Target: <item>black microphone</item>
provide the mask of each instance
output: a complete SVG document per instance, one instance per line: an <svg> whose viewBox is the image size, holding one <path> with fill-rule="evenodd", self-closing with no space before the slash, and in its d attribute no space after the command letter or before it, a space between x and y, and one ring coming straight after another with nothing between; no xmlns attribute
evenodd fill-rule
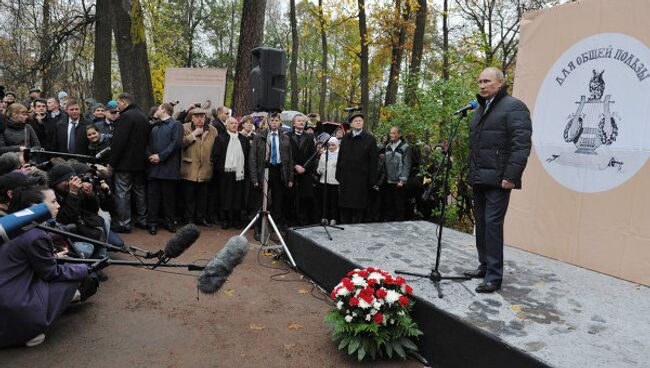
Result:
<svg viewBox="0 0 650 368"><path fill-rule="evenodd" d="M96 154L94 158L97 160L100 160L109 154L111 150L111 147L107 147Z"/></svg>
<svg viewBox="0 0 650 368"><path fill-rule="evenodd" d="M235 267L242 262L249 248L248 240L242 236L235 236L230 238L224 247L206 266L199 276L197 283L197 287L202 293L209 294L214 294L221 288Z"/></svg>
<svg viewBox="0 0 650 368"><path fill-rule="evenodd" d="M195 225L191 223L181 228L180 228L174 236L167 243L164 250L158 254L159 261L158 264L167 263L170 259L178 257L196 241L200 235L200 231Z"/></svg>
<svg viewBox="0 0 650 368"><path fill-rule="evenodd" d="M475 109L478 105L477 101L472 101L468 103L467 102L466 106L458 110L453 113L455 115L459 115L464 114L468 111Z"/></svg>
<svg viewBox="0 0 650 368"><path fill-rule="evenodd" d="M345 113L346 112L350 112L355 111L362 110L362 106L353 106L355 107L350 107L344 108Z"/></svg>

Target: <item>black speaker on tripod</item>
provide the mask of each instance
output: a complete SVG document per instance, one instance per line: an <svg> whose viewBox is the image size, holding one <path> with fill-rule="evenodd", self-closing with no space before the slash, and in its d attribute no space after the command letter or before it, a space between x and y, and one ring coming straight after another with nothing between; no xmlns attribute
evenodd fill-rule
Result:
<svg viewBox="0 0 650 368"><path fill-rule="evenodd" d="M252 49L252 61L250 79L250 95L251 109L254 111L261 111L274 112L283 110L286 92L286 52L281 49L262 47Z"/></svg>

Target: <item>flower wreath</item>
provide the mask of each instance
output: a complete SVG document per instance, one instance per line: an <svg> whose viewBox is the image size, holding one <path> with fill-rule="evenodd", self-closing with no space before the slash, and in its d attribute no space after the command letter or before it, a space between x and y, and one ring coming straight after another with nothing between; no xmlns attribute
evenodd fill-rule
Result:
<svg viewBox="0 0 650 368"><path fill-rule="evenodd" d="M336 305L325 317L325 321L331 325L329 331L332 336L332 341L339 341L339 350L347 349L348 355L356 354L359 362L369 355L373 360L378 356L383 357L384 353L391 359L395 352L400 358L405 359L407 353L415 353L419 349L410 338L416 338L423 334L409 314L414 303L409 297L413 291L401 276L395 278L389 273L377 268L369 267L365 270L357 269L350 271L332 291L331 296Z"/></svg>

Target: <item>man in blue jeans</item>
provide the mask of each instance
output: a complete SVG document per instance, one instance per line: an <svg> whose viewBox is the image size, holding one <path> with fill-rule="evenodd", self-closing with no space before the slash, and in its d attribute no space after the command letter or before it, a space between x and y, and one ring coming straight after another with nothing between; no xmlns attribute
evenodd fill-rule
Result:
<svg viewBox="0 0 650 368"><path fill-rule="evenodd" d="M141 109L133 104L133 97L127 93L121 93L117 100L120 113L119 117L115 124L109 163L109 169L113 172L115 191L116 212L118 217L117 226L113 229L117 232L127 233L131 231L131 194L135 195L135 200L137 215L135 226L147 230L147 206L145 194L146 182L145 170L147 166L146 148L149 140L150 127L147 117Z"/></svg>
<svg viewBox="0 0 650 368"><path fill-rule="evenodd" d="M532 129L529 110L523 102L507 94L507 87L503 73L497 68L490 67L485 69L480 75L478 83L480 89L477 99L479 105L470 123L470 152L468 182L473 189L476 231L476 243L480 265L477 270L465 272L466 277L483 278L483 282L475 290L479 293L490 293L500 289L503 275L503 224L509 201L511 189L521 189L521 179L531 148L531 139Z"/></svg>

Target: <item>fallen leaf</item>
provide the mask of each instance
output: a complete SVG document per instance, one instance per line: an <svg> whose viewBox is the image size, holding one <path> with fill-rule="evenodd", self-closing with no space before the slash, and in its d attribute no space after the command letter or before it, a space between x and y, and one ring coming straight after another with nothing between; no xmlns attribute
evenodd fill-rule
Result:
<svg viewBox="0 0 650 368"><path fill-rule="evenodd" d="M540 281L534 284L534 286L538 288L540 288L540 289L545 287L545 283L542 281Z"/></svg>
<svg viewBox="0 0 650 368"><path fill-rule="evenodd" d="M288 350L289 350L295 347L297 345L293 343L289 343L291 344L283 344L285 349Z"/></svg>
<svg viewBox="0 0 650 368"><path fill-rule="evenodd" d="M523 319L527 319L528 318L524 313L520 312L516 314L516 317L523 320Z"/></svg>
<svg viewBox="0 0 650 368"><path fill-rule="evenodd" d="M515 305L514 305L510 308L515 311L521 312L522 310L521 306Z"/></svg>
<svg viewBox="0 0 650 368"><path fill-rule="evenodd" d="M288 329L293 330L297 330L303 328L303 325L296 323L291 323L288 325Z"/></svg>
<svg viewBox="0 0 650 368"><path fill-rule="evenodd" d="M265 326L256 324L255 323L251 323L249 326L250 329L253 330L261 330L265 329Z"/></svg>
<svg viewBox="0 0 650 368"><path fill-rule="evenodd" d="M230 297L232 297L234 295L235 291L234 289L226 289L225 291L224 289L224 294Z"/></svg>
<svg viewBox="0 0 650 368"><path fill-rule="evenodd" d="M298 293L302 294L306 294L309 293L309 290L305 289L306 288L302 288L298 290Z"/></svg>
<svg viewBox="0 0 650 368"><path fill-rule="evenodd" d="M274 265L278 263L278 261L277 260L273 260L271 263Z"/></svg>

